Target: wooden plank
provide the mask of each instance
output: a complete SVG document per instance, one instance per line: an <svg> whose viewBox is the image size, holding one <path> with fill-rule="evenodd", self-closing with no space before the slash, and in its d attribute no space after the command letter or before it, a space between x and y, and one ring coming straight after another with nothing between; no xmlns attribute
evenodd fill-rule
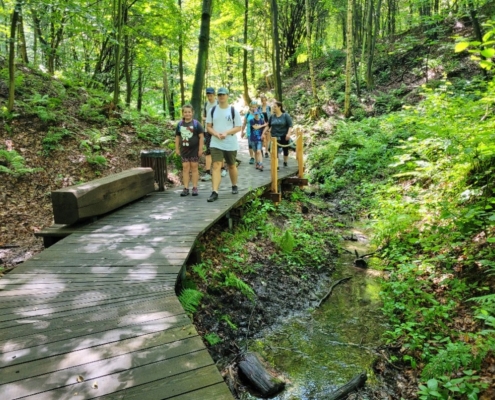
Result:
<svg viewBox="0 0 495 400"><path fill-rule="evenodd" d="M85 183L57 190L51 193L52 203L55 223L60 224L72 224L83 219L104 214L126 204L146 195L154 190L154 182L153 171L148 168L135 168Z"/></svg>
<svg viewBox="0 0 495 400"><path fill-rule="evenodd" d="M32 334L31 330L37 331L42 330L63 328L73 324L86 323L96 320L102 320L117 315L123 315L127 312L135 313L141 310L149 311L151 307L150 303L162 304L164 307L159 309L165 309L168 302L167 297L176 295L172 289L165 293L152 296L142 296L138 297L121 299L120 301L105 302L98 304L80 304L78 308L70 304L71 308L65 307L56 310L48 308L42 309L28 315L23 315L17 314L15 318L0 322L0 329L4 330L1 335L13 336L12 337ZM49 328L43 328L49 325ZM16 333L16 330L21 332Z"/></svg>
<svg viewBox="0 0 495 400"><path fill-rule="evenodd" d="M177 274L181 271L181 266L171 266L167 264L148 264L124 265L118 265L108 263L90 264L86 261L82 262L68 262L65 264L52 262L54 265L41 261L28 261L23 264L12 271L8 274L15 274L19 273L26 274L62 273L75 274L119 274L133 276L144 274L158 275L161 274Z"/></svg>
<svg viewBox="0 0 495 400"><path fill-rule="evenodd" d="M55 342L29 347L27 351L23 349L0 353L0 368L19 365L37 360L42 360L48 357L67 354L84 349L88 349L105 344L114 343L131 338L138 338L151 333L164 331L177 328L189 332L193 337L195 330L186 314L180 314L122 327L114 327L106 330L93 332L89 331L87 335L80 336L75 338L69 337Z"/></svg>
<svg viewBox="0 0 495 400"><path fill-rule="evenodd" d="M176 376L174 380L168 379L163 379L133 387L104 397L97 397L97 399L114 400L142 399L153 400L167 399L169 398L185 400L232 400L233 397L224 382L219 373L214 366L208 366Z"/></svg>
<svg viewBox="0 0 495 400"><path fill-rule="evenodd" d="M184 329L184 326L174 328L162 331L147 333L137 337L133 337L102 344L88 348L81 349L67 353L36 359L17 365L8 366L0 369L0 385L38 376L43 376L43 380L48 380L46 375L61 369L65 369L106 359L139 350L152 348L164 344L177 342L181 340L190 338L197 337L197 332L189 328Z"/></svg>
<svg viewBox="0 0 495 400"><path fill-rule="evenodd" d="M76 400L88 399L113 393L118 390L121 390L136 386L142 385L160 379L167 379L167 387L172 387L183 386L183 382L180 378L183 373L187 373L187 381L190 382L193 375L188 371L193 371L212 364L212 360L206 350L202 350L195 352L168 359L161 360L158 354L151 352L150 358L156 357L159 361L142 365L143 362L148 360L141 360L137 357L133 360L130 368L123 371L118 371L118 367L114 367L117 371L113 374L103 375L96 374L86 381L79 383L76 382L61 388L46 392L39 393L23 398L28 399L44 400L63 399L68 398ZM96 380L97 388L93 387ZM165 394L163 398L170 397ZM176 382L180 383L176 386Z"/></svg>
<svg viewBox="0 0 495 400"><path fill-rule="evenodd" d="M51 335L51 332L59 330L66 330L73 326L89 324L94 322L107 320L132 315L144 313L159 312L163 310L168 310L168 306L170 302L169 296L154 298L141 298L117 304L109 304L88 308L75 309L58 313L43 315L39 317L26 318L2 323L1 330L2 337L20 338L31 335L35 335L42 331L44 335Z"/></svg>
<svg viewBox="0 0 495 400"><path fill-rule="evenodd" d="M167 306L167 310L142 310L138 313L129 313L121 315L117 312L110 318L104 319L92 318L88 318L88 323L82 323L78 325L74 325L69 329L44 330L28 335L18 337L12 336L9 328L1 331L2 339L0 342L0 350L4 353L8 353L36 346L55 342L72 338L76 338L90 334L97 336L109 330L120 328L125 332L125 327L136 325L144 322L148 322L161 319L172 316L177 316L185 313L177 299L176 305L172 302ZM172 301L174 298L168 298Z"/></svg>
<svg viewBox="0 0 495 400"><path fill-rule="evenodd" d="M211 358L204 356L204 345L199 337L195 336L170 343L158 343L151 347L140 348L139 343L135 345L137 349L131 352L128 350L120 354L86 363L84 359L80 359L80 364L71 367L67 367L50 373L25 379L21 382L8 383L0 386L3 398L16 398L38 394L43 398L42 392L53 391L64 393L64 387L73 383L77 385L79 377L83 377L85 382L98 380L97 388L91 388L93 393L98 389L97 393L105 390L105 383L111 387L117 384L112 379L104 380L109 376L116 377L121 374L125 374L130 368L134 373L139 371L140 367L147 367L148 371L155 363L163 363L165 368L174 368L185 358L189 360L194 357L194 363L200 366L211 364ZM202 354L193 354L201 350Z"/></svg>

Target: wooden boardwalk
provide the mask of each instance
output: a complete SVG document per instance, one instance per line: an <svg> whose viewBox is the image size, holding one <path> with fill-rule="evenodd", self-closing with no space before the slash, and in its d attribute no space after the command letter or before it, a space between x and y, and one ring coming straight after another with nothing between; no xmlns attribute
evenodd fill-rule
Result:
<svg viewBox="0 0 495 400"><path fill-rule="evenodd" d="M228 176L223 178L218 200L212 204L205 201L211 192L210 182L201 183L199 197L179 197L182 187L154 193L99 220L82 228L19 266L0 280L0 399L91 399L95 398L134 399L220 400L233 398L197 332L177 299L175 288L178 277L183 272L196 240L242 200L250 191L270 184L270 165L266 163L264 172L257 171L248 162L247 150L244 146L238 156L242 161L239 170L239 195L232 195ZM280 179L297 173L297 162L291 157L288 168L280 167Z"/></svg>

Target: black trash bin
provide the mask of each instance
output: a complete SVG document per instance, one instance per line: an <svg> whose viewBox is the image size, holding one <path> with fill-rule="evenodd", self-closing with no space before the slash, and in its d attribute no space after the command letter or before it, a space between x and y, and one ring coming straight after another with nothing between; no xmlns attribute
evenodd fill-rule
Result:
<svg viewBox="0 0 495 400"><path fill-rule="evenodd" d="M141 162L141 167L145 167L152 168L154 171L155 180L158 184L158 191L165 191L165 182L167 175L166 154L164 150L142 150L140 154Z"/></svg>

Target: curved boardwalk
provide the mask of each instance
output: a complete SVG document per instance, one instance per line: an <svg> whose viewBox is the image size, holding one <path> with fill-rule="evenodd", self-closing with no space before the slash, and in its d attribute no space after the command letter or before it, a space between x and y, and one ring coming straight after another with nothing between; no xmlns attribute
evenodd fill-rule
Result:
<svg viewBox="0 0 495 400"><path fill-rule="evenodd" d="M231 195L229 177L223 178L218 200L213 203L205 202L211 191L209 182L200 184L200 196L180 198L181 187L154 193L103 218L82 228L16 268L0 280L0 399L89 399L101 397L111 399L144 399L211 400L233 399L197 332L176 297L175 286L197 239L253 189L270 185L270 165L262 174L249 165L245 147L237 157L243 161L239 169L239 195ZM290 159L288 168L280 168L280 179L297 173L296 160Z"/></svg>

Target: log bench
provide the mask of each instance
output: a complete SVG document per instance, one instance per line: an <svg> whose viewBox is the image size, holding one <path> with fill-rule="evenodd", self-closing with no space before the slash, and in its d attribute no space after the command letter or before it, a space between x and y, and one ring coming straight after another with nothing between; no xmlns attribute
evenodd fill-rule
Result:
<svg viewBox="0 0 495 400"><path fill-rule="evenodd" d="M52 204L55 224L36 233L35 237L43 237L44 246L48 247L99 217L140 198L154 191L154 171L150 168L135 168L102 178L57 190L51 192Z"/></svg>

